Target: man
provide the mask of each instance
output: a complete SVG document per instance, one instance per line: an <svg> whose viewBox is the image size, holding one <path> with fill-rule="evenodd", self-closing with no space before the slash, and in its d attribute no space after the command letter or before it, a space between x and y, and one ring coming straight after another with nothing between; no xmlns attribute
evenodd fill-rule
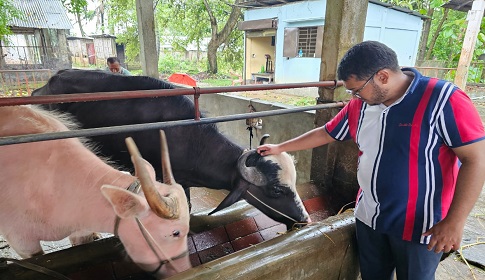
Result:
<svg viewBox="0 0 485 280"><path fill-rule="evenodd" d="M108 58L107 59L107 66L106 70L116 74L126 75L130 76L131 74L128 70L122 67L121 67L119 59L116 57L110 57Z"/></svg>
<svg viewBox="0 0 485 280"><path fill-rule="evenodd" d="M257 150L262 156L311 148L332 142L353 139L359 147L359 158L357 175L360 188L355 208L357 238L362 279L366 280L393 279L394 270L398 279L434 279L435 272L443 252L459 249L465 222L481 191L485 177L485 132L479 116L468 96L461 90L449 82L423 76L417 70L409 68L399 69L396 53L383 44L375 41L366 41L354 46L345 54L338 67L338 75L353 98L335 117L322 128L316 128L298 137L276 145L261 145ZM458 158L462 164L458 169Z"/></svg>

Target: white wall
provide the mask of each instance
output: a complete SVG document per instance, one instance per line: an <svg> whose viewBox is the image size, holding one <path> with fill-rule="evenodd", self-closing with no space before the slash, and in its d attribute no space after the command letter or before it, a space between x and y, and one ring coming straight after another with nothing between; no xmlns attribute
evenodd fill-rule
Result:
<svg viewBox="0 0 485 280"><path fill-rule="evenodd" d="M313 1L303 1L284 5L265 8L248 10L245 13L244 20L253 20L273 18L278 18L278 27L276 35L276 57L274 58L275 80L276 83L309 82L319 81L320 66L321 58L296 57L292 58L283 57L283 42L285 28L294 27L303 27L324 25L326 9L326 0L317 0ZM421 34L422 22L421 18L416 16L390 9L373 3L369 3L364 34L364 40L376 40L385 43L396 51L400 65L405 66L414 66Z"/></svg>

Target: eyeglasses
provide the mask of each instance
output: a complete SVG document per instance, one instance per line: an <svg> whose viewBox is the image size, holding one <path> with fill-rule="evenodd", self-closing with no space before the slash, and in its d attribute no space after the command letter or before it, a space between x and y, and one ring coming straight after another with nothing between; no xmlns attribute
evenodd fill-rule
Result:
<svg viewBox="0 0 485 280"><path fill-rule="evenodd" d="M360 99L362 99L362 95L361 97L360 93L373 78L380 70L378 70L368 78L364 85L357 90L353 91L353 90L346 89L346 93L347 93L356 97Z"/></svg>

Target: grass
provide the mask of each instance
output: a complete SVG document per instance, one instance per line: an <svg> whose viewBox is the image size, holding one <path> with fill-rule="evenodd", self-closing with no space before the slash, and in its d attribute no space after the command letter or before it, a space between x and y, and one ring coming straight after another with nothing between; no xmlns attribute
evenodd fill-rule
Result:
<svg viewBox="0 0 485 280"><path fill-rule="evenodd" d="M298 106L309 106L316 105L316 102L314 97L299 97L299 98L291 100L290 99L289 105Z"/></svg>
<svg viewBox="0 0 485 280"><path fill-rule="evenodd" d="M200 82L210 85L209 86L221 87L224 86L231 86L232 84L232 80L230 79L205 79Z"/></svg>

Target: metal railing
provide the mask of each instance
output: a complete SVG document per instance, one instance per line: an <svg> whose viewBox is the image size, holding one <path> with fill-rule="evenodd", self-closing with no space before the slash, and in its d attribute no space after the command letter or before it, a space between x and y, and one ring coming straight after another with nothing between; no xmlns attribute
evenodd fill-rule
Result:
<svg viewBox="0 0 485 280"><path fill-rule="evenodd" d="M10 106L30 104L39 104L92 101L154 97L184 95L193 95L195 108L194 116L194 120L180 120L165 122L161 122L94 128L59 132L0 137L0 146L13 144L79 137L86 137L156 129L160 129L177 126L184 126L240 120L251 118L278 115L313 110L343 107L346 103L340 102L293 108L231 115L208 118L200 118L200 113L198 99L201 94L208 94L226 92L249 91L255 91L269 89L304 88L305 87L330 87L341 86L343 82L327 81L322 82L281 84L254 85L222 87L198 88L200 87L157 90L132 91L114 92L71 94L42 96L20 97L13 97L0 99L0 106Z"/></svg>
<svg viewBox="0 0 485 280"><path fill-rule="evenodd" d="M32 91L44 85L52 75L53 70L47 69L32 69L30 70L0 70L0 96L12 97L29 96L31 95Z"/></svg>

